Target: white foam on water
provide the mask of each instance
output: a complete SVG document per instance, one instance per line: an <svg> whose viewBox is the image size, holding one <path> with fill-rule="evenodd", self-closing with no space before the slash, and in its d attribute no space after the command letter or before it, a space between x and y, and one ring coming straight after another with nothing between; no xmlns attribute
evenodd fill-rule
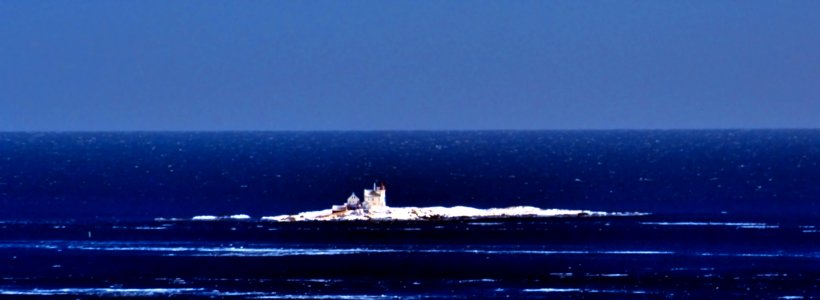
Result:
<svg viewBox="0 0 820 300"><path fill-rule="evenodd" d="M505 223L497 222L470 222L469 225L482 226L499 226L504 224Z"/></svg>
<svg viewBox="0 0 820 300"><path fill-rule="evenodd" d="M775 229L780 227L777 225L771 225L764 223L740 222L642 222L639 224L646 225L669 226L726 226L742 228L751 229Z"/></svg>
<svg viewBox="0 0 820 300"><path fill-rule="evenodd" d="M628 274L616 273L613 273L609 274L586 274L586 276L593 277L625 277L629 276Z"/></svg>
<svg viewBox="0 0 820 300"><path fill-rule="evenodd" d="M599 254L626 255L666 255L675 254L675 252L667 251L656 251L634 250L608 251L589 251L567 250L496 250L474 249L415 249L417 250L409 250L413 252L438 253L462 253L485 254L518 254L541 255L561 255L565 254L574 255Z"/></svg>
<svg viewBox="0 0 820 300"><path fill-rule="evenodd" d="M202 246L198 247L182 245L140 245L113 243L79 243L63 245L52 245L0 244L0 248L30 248L61 249L91 251L153 252L175 256L237 256L260 257L331 255L347 255L369 253L445 253L491 255L639 255L668 255L676 253L669 251L629 250L599 251L569 250L516 250L494 249L427 249L405 248L298 248L249 246L245 247L229 246L220 246L212 247Z"/></svg>
<svg viewBox="0 0 820 300"><path fill-rule="evenodd" d="M766 273L764 274L757 274L756 277L784 277L788 276L787 274L773 273Z"/></svg>
<svg viewBox="0 0 820 300"><path fill-rule="evenodd" d="M0 248L15 248L32 249L30 248L39 249L43 249L56 250L60 249L60 247L56 245L46 244L39 244L17 243L2 243L4 244L0 244Z"/></svg>
<svg viewBox="0 0 820 300"><path fill-rule="evenodd" d="M718 253L704 252L702 253L698 253L695 255L702 256L708 256L731 257L763 257L770 258L783 257L806 258L820 258L820 253L804 254L774 252L776 253Z"/></svg>
<svg viewBox="0 0 820 300"><path fill-rule="evenodd" d="M741 254L736 254L736 256L743 257L779 257L788 256L786 255L781 253L739 253ZM793 255L787 255L789 256L795 256Z"/></svg>
<svg viewBox="0 0 820 300"><path fill-rule="evenodd" d="M382 253L401 252L396 250L388 249L349 248L347 249L309 249L287 248L256 248L252 249L244 248L230 248L198 248L192 251L191 256L236 256L259 257L303 256L347 255L369 253Z"/></svg>
<svg viewBox="0 0 820 300"><path fill-rule="evenodd" d="M380 295L302 295L285 294L281 295L270 295L255 297L255 299L342 299L346 300L349 299L354 300L358 299L371 300L394 299L401 299L403 298L398 296Z"/></svg>
<svg viewBox="0 0 820 300"><path fill-rule="evenodd" d="M580 292L584 291L582 289L574 288L539 288L537 289L524 289L523 292L531 292L552 293L557 293L576 292Z"/></svg>
<svg viewBox="0 0 820 300"><path fill-rule="evenodd" d="M132 229L139 230L165 230L169 228L165 227L159 227L141 226L137 226L139 227L135 227Z"/></svg>
<svg viewBox="0 0 820 300"><path fill-rule="evenodd" d="M596 253L605 254L615 254L636 255L668 255L675 254L675 252L669 251L658 251L632 250L628 250L626 251L604 251L598 252Z"/></svg>
<svg viewBox="0 0 820 300"><path fill-rule="evenodd" d="M569 288L539 288L537 289L523 289L522 291L531 293L535 292L546 293L596 293L619 294L646 294L649 292L642 290L627 290L623 289L619 290L611 290L591 289Z"/></svg>
<svg viewBox="0 0 820 300"><path fill-rule="evenodd" d="M292 282L307 282L326 283L339 282L343 282L343 280L339 279L288 279L285 281Z"/></svg>
<svg viewBox="0 0 820 300"><path fill-rule="evenodd" d="M248 220L252 218L249 215L245 214L234 214L236 215L223 216L207 215L203 215L195 216L190 220L199 221L212 221L228 219L233 220ZM154 219L157 220L166 220L168 219L156 218Z"/></svg>
<svg viewBox="0 0 820 300"><path fill-rule="evenodd" d="M487 282L494 282L497 280L487 278L484 278L480 279L470 279L460 280L457 282L462 283L468 283Z"/></svg>
<svg viewBox="0 0 820 300"><path fill-rule="evenodd" d="M185 294L192 295L207 291L203 288L61 288L59 289L36 289L20 290L8 289L0 290L0 295L77 295L108 296L147 296Z"/></svg>
<svg viewBox="0 0 820 300"><path fill-rule="evenodd" d="M66 248L76 250L101 251L120 251L173 253L172 256L177 256L187 254L191 256L265 256L269 257L288 256L336 255L343 255L363 253L375 253L396 252L396 250L386 249L350 248L343 249L289 248L255 248L233 247L186 247L180 246L176 247L136 246L79 246L71 245Z"/></svg>
<svg viewBox="0 0 820 300"><path fill-rule="evenodd" d="M198 288L112 288L67 288L45 289L36 288L34 289L0 289L0 295L7 296L82 296L105 297L164 297L183 296L206 297L234 297L238 296L255 297L270 295L276 295L272 292L266 292L250 291L246 292L226 291L221 291L212 289Z"/></svg>
<svg viewBox="0 0 820 300"><path fill-rule="evenodd" d="M739 226L739 228L750 229L776 229L780 227L777 225L750 225L748 226Z"/></svg>
<svg viewBox="0 0 820 300"><path fill-rule="evenodd" d="M175 247L147 246L142 247L138 246L90 246L74 245L70 245L65 248L75 250L102 251L132 251L139 252L137 251L154 252L175 252L196 251L201 248L187 247L181 247L183 246Z"/></svg>

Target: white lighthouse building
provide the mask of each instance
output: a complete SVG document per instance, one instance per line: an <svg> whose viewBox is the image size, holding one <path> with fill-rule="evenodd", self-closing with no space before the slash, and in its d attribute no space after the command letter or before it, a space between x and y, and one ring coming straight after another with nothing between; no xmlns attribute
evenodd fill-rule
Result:
<svg viewBox="0 0 820 300"><path fill-rule="evenodd" d="M383 183L378 186L374 182L373 189L364 189L363 196L364 194L364 201L363 205L364 209L368 210L373 207L386 206L386 188Z"/></svg>
<svg viewBox="0 0 820 300"><path fill-rule="evenodd" d="M364 200L362 201L357 197L355 193L351 194L344 205L333 205L331 210L335 213L349 210L353 210L364 209L366 212L373 208L380 207L386 207L386 186L382 183L377 186L375 182L372 189L364 189L363 194Z"/></svg>

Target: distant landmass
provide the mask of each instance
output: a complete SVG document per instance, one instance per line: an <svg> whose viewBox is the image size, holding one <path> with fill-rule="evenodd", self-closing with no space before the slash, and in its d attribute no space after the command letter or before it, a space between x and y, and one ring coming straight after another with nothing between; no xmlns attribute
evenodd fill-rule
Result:
<svg viewBox="0 0 820 300"><path fill-rule="evenodd" d="M384 183L378 184L374 183L372 189L364 189L363 194L364 198L363 202L354 192L347 200L345 204L339 205L333 205L329 209L274 216L267 216L260 219L267 221L285 222L308 221L389 221L393 220L400 221L443 220L468 219L527 218L556 217L572 217L633 216L648 215L648 213L636 212L607 212L583 210L555 209L545 209L529 206L516 206L504 208L495 208L483 209L464 206L446 207L387 207L386 202L386 187ZM216 216L196 216L192 220L201 221L226 219L243 220L251 218L247 214L220 217Z"/></svg>
<svg viewBox="0 0 820 300"><path fill-rule="evenodd" d="M447 207L390 207L385 206L372 208L368 211L362 210L349 210L335 212L331 209L298 213L294 215L286 215L262 217L263 220L283 222L304 221L325 221L392 220L404 221L427 220L481 219L513 218L530 217L584 217L617 216L633 216L648 215L648 213L634 212L606 212L583 210L553 209L545 209L529 206L519 206L504 208L496 208L482 209L463 206Z"/></svg>

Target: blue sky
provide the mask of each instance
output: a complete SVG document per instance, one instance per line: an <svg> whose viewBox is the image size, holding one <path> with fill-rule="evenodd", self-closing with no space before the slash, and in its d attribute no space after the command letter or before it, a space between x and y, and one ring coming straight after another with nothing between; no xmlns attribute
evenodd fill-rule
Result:
<svg viewBox="0 0 820 300"><path fill-rule="evenodd" d="M820 1L14 1L0 1L0 130L205 130L606 129L739 128L820 128Z"/></svg>

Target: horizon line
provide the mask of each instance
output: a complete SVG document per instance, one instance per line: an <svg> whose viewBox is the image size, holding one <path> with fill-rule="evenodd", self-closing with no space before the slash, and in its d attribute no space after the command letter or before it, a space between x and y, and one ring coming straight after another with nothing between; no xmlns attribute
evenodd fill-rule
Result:
<svg viewBox="0 0 820 300"><path fill-rule="evenodd" d="M805 131L820 130L820 128L800 127L776 127L732 128L729 127L725 128L614 128L610 129L594 128L562 129L287 129L281 130L259 129L209 129L205 130L185 129L153 130L38 130L6 130L0 129L0 133L29 133L33 134L40 133L310 133L325 133L384 132L594 132L617 131Z"/></svg>

